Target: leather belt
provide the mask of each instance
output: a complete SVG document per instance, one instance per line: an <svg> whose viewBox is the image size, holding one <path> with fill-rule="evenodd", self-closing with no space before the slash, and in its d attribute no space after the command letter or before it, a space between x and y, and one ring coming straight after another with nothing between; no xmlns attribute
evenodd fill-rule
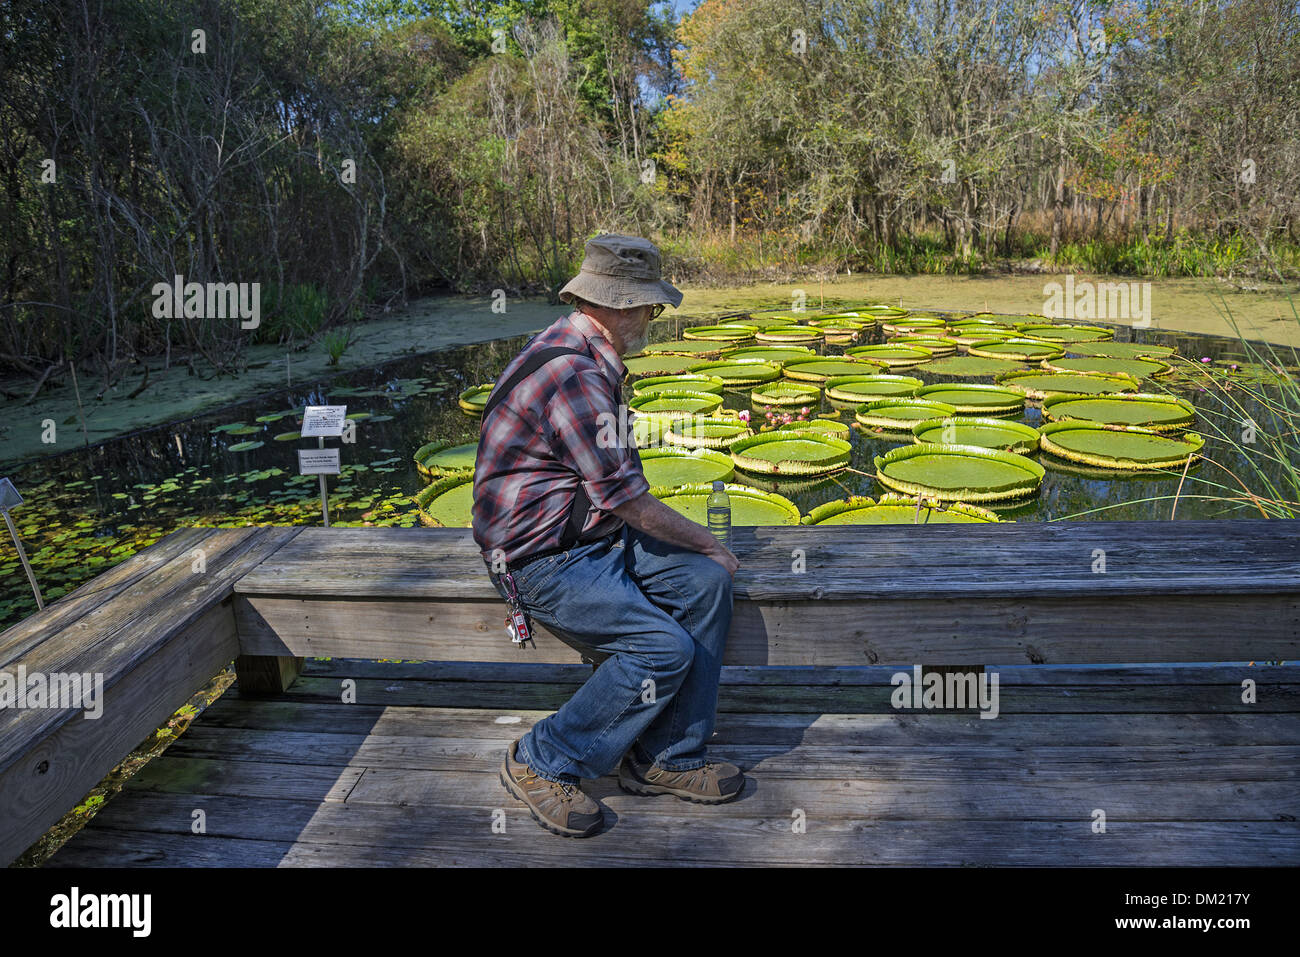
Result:
<svg viewBox="0 0 1300 957"><path fill-rule="evenodd" d="M604 536L588 541L579 541L571 546L546 549L524 556L517 558L506 563L506 569L513 573L540 559L569 551L576 547L598 543L613 539L621 530L612 532Z"/></svg>

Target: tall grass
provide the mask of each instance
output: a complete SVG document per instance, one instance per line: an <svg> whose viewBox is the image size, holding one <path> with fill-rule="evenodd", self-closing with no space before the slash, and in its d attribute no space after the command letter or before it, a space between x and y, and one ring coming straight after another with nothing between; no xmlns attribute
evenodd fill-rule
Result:
<svg viewBox="0 0 1300 957"><path fill-rule="evenodd" d="M1242 463L1241 472L1234 472L1225 464L1208 460L1213 466L1188 481L1207 489L1210 499L1247 506L1268 518L1300 518L1300 372L1300 358L1295 349L1247 339L1225 303L1221 311L1237 337L1247 361L1240 374L1207 368L1194 359L1175 360L1191 372L1193 381L1206 391L1198 407L1199 430L1204 434L1215 437L1237 454L1234 461ZM1294 300L1289 299L1293 318L1300 327L1300 313Z"/></svg>

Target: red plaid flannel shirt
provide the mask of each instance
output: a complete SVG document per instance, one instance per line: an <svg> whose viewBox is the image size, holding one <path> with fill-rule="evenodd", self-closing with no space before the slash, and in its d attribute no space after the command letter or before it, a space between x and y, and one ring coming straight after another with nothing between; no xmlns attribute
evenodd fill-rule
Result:
<svg viewBox="0 0 1300 957"><path fill-rule="evenodd" d="M623 522L610 511L649 490L627 420L620 387L627 370L610 343L585 313L574 311L535 336L495 380L503 384L533 351L564 345L584 354L558 357L526 377L483 419L474 473L472 517L473 536L488 563L499 548L506 562L560 545L577 486L580 481L593 506L582 532L584 539L594 539L621 529Z"/></svg>

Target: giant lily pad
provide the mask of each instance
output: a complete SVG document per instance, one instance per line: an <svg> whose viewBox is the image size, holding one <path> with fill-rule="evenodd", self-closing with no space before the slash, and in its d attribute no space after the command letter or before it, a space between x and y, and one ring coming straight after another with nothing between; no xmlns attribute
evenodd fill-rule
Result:
<svg viewBox="0 0 1300 957"><path fill-rule="evenodd" d="M1162 432L1180 430L1191 425L1195 417L1194 407L1185 400L1167 395L1139 393L1090 397L1050 396L1043 400L1043 414L1049 421L1080 420L1106 424L1139 426Z"/></svg>
<svg viewBox="0 0 1300 957"><path fill-rule="evenodd" d="M968 355L1021 361L1055 359L1064 355L1064 347L1056 344L1024 338L999 339L983 340L971 343L968 350Z"/></svg>
<svg viewBox="0 0 1300 957"><path fill-rule="evenodd" d="M820 404L820 390L817 386L795 382L778 381L770 384L755 387L751 393L751 401L753 408L760 411L770 408L796 407Z"/></svg>
<svg viewBox="0 0 1300 957"><path fill-rule="evenodd" d="M960 348L968 349L973 345L977 343L1003 340L1013 338L1025 338L1013 329L1001 329L980 326L982 327L952 328L948 330L947 336L955 341Z"/></svg>
<svg viewBox="0 0 1300 957"><path fill-rule="evenodd" d="M910 344L885 343L874 345L859 346L845 350L847 355L876 362L892 369L908 368L933 359L935 354L929 349L921 346Z"/></svg>
<svg viewBox="0 0 1300 957"><path fill-rule="evenodd" d="M909 430L920 422L930 418L950 416L956 413L955 407L942 402L912 398L884 398L865 402L856 409L855 418L863 426L897 432Z"/></svg>
<svg viewBox="0 0 1300 957"><path fill-rule="evenodd" d="M731 457L738 468L760 474L804 477L829 473L848 465L852 447L850 442L805 429L794 431L778 430L741 439L730 447Z"/></svg>
<svg viewBox="0 0 1300 957"><path fill-rule="evenodd" d="M877 479L886 487L905 494L936 498L943 501L988 502L1020 499L1037 493L1045 473L1043 467L1027 457L1003 451L969 446L922 443L896 448L875 459Z"/></svg>
<svg viewBox="0 0 1300 957"><path fill-rule="evenodd" d="M700 326L685 329L682 334L683 338L687 340L703 340L728 343L742 342L753 338L757 332L757 328L751 325L737 324L726 324L722 325Z"/></svg>
<svg viewBox="0 0 1300 957"><path fill-rule="evenodd" d="M1115 330L1102 327L1081 325L1065 325L1030 323L1017 323L1016 327L1024 336L1066 343L1087 342L1113 339Z"/></svg>
<svg viewBox="0 0 1300 957"><path fill-rule="evenodd" d="M1185 465L1190 457L1200 452L1205 440L1195 433L1185 433L1178 439L1149 429L1132 426L1108 426L1076 421L1063 421L1045 424L1041 430L1041 445L1044 450L1060 458L1090 466L1121 470L1143 470L1176 468Z"/></svg>
<svg viewBox="0 0 1300 957"><path fill-rule="evenodd" d="M780 377L782 371L779 367L763 362L751 360L725 360L693 365L690 372L715 376L723 379L726 388L742 388L773 381Z"/></svg>
<svg viewBox="0 0 1300 957"><path fill-rule="evenodd" d="M701 374L684 373L672 375L641 378L633 384L633 392L637 395L668 391L681 391L681 390L721 394L725 383L720 377Z"/></svg>
<svg viewBox="0 0 1300 957"><path fill-rule="evenodd" d="M1023 364L1009 360L965 355L966 356L950 356L930 361L918 366L915 371L948 378L992 377L1002 373L1025 368Z"/></svg>
<svg viewBox="0 0 1300 957"><path fill-rule="evenodd" d="M789 325L781 327L772 328L756 333L755 340L760 343L775 345L781 344L814 345L821 343L825 337L823 330L814 327L803 325Z"/></svg>
<svg viewBox="0 0 1300 957"><path fill-rule="evenodd" d="M711 356L719 354L726 344L715 340L701 339L699 340L674 340L650 344L637 356L628 358L637 358L648 355L696 355L707 354Z"/></svg>
<svg viewBox="0 0 1300 957"><path fill-rule="evenodd" d="M466 439L458 443L447 441L437 441L429 443L417 449L414 455L417 470L427 481L431 482L451 474L469 472L473 471L478 444L478 439Z"/></svg>
<svg viewBox="0 0 1300 957"><path fill-rule="evenodd" d="M1072 357L1045 360L1042 364L1045 369L1058 372L1098 372L1112 374L1125 374L1139 379L1166 374L1171 371L1171 366L1158 360L1141 358L1089 357Z"/></svg>
<svg viewBox="0 0 1300 957"><path fill-rule="evenodd" d="M690 450L670 445L645 450L639 453L644 475L651 486L674 488L689 484L710 483L716 480L730 481L734 474L734 466L730 457L720 452L706 449Z"/></svg>
<svg viewBox="0 0 1300 957"><path fill-rule="evenodd" d="M920 379L903 375L881 374L855 375L830 376L824 383L827 397L835 406L856 408L861 404L874 398L913 396L924 383Z"/></svg>
<svg viewBox="0 0 1300 957"><path fill-rule="evenodd" d="M631 376L662 376L685 372L701 364L701 357L697 355L653 354L647 353L639 356L624 358L623 363Z"/></svg>
<svg viewBox="0 0 1300 957"><path fill-rule="evenodd" d="M783 496L737 484L725 484L724 489L730 498L732 527L771 525L794 525L799 523L800 515L798 508ZM706 502L713 490L712 484L686 485L678 489L651 488L650 492L674 510L701 525L707 526Z"/></svg>
<svg viewBox="0 0 1300 957"><path fill-rule="evenodd" d="M934 317L909 316L905 318L894 320L889 320L882 323L882 331L887 335L891 335L928 330L939 332L946 330L946 320Z"/></svg>
<svg viewBox="0 0 1300 957"><path fill-rule="evenodd" d="M487 383L480 385L474 386L460 393L458 400L459 406L465 413L472 415L481 415L495 383Z"/></svg>
<svg viewBox="0 0 1300 957"><path fill-rule="evenodd" d="M898 319L910 315L910 310L901 307L879 304L858 307L853 311L875 319Z"/></svg>
<svg viewBox="0 0 1300 957"><path fill-rule="evenodd" d="M1020 392L995 385L954 383L924 386L917 391L916 398L950 405L959 413L967 414L1002 415L1021 412L1025 406L1025 396Z"/></svg>
<svg viewBox="0 0 1300 957"><path fill-rule="evenodd" d="M414 497L421 523L432 527L468 527L472 524L473 476L461 473L448 476L429 485Z"/></svg>
<svg viewBox="0 0 1300 957"><path fill-rule="evenodd" d="M784 364L783 372L787 379L800 381L821 383L832 377L859 374L870 374L884 369L883 363L849 356L839 357L817 357L790 361Z"/></svg>
<svg viewBox="0 0 1300 957"><path fill-rule="evenodd" d="M874 321L868 318L838 314L824 315L807 321L807 325L823 329L842 329L858 331L874 326Z"/></svg>
<svg viewBox="0 0 1300 957"><path fill-rule="evenodd" d="M1108 375L1097 373L1054 373L1029 370L1005 373L996 377L997 383L1021 392L1031 399L1040 400L1051 394L1097 395L1130 392L1136 392L1139 387L1138 381L1128 376Z"/></svg>
<svg viewBox="0 0 1300 957"><path fill-rule="evenodd" d="M890 339L891 344L920 346L929 350L935 358L956 354L959 344L955 339L945 336L923 334L908 334L896 336Z"/></svg>
<svg viewBox="0 0 1300 957"><path fill-rule="evenodd" d="M987 417L949 417L928 419L915 425L912 430L916 442L949 445L977 446L983 448L999 449L1027 456L1036 451L1039 445L1039 434L1037 430L1019 422Z"/></svg>
<svg viewBox="0 0 1300 957"><path fill-rule="evenodd" d="M706 415L720 408L723 400L721 396L710 392L686 391L669 391L665 390L633 396L627 406L639 416L666 418L674 418L692 414Z"/></svg>
<svg viewBox="0 0 1300 957"><path fill-rule="evenodd" d="M1107 341L1101 341L1093 343L1079 343L1069 345L1069 352L1082 356L1120 358L1136 358L1143 357L1159 359L1173 355L1176 351L1173 347L1150 344Z"/></svg>
<svg viewBox="0 0 1300 957"><path fill-rule="evenodd" d="M865 496L852 496L845 500L832 501L816 507L801 519L802 524L817 525L933 524L954 523L988 523L1001 521L992 511L963 503L943 503L937 500L920 500L887 493L878 503Z"/></svg>
<svg viewBox="0 0 1300 957"><path fill-rule="evenodd" d="M834 420L819 417L805 420L796 420L782 425L781 429L787 431L807 430L846 440L850 437L851 431L848 424Z"/></svg>
<svg viewBox="0 0 1300 957"><path fill-rule="evenodd" d="M696 417L673 420L663 435L664 441L671 445L693 448L724 449L741 439L751 434L750 428L742 421L738 420Z"/></svg>
<svg viewBox="0 0 1300 957"><path fill-rule="evenodd" d="M723 359L741 361L756 360L779 366L789 361L814 357L816 354L813 349L803 346L794 345L778 346L760 346L756 345L727 350L721 354Z"/></svg>

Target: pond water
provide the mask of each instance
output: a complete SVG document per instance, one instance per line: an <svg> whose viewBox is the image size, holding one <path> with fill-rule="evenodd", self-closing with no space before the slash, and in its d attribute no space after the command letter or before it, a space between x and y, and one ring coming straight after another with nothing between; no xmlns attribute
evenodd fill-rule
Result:
<svg viewBox="0 0 1300 957"><path fill-rule="evenodd" d="M491 381L528 339L519 336L403 359L313 383L310 388L278 391L204 416L123 436L94 447L42 459L7 472L28 502L12 512L47 600L55 599L175 529L186 525L321 524L318 478L297 475L296 449L315 446L315 441L294 438L299 412L305 404L345 403L356 419L356 441L342 446L342 474L328 478L331 524L418 525L414 494L425 486L412 461L413 451L433 439L476 441L479 419L460 411L456 395L470 386ZM1146 380L1143 391L1170 391L1189 399L1207 421L1215 417L1223 429L1237 429L1239 418L1269 429L1272 418L1252 393L1268 388L1254 383L1239 341L1197 335L1161 333L1120 327L1115 339L1169 345L1190 362L1171 380ZM1017 521L1169 518L1182 474L1096 478L1049 468L1039 494L1022 507L999 513ZM1207 439L1203 461L1191 469L1177 504L1177 519L1261 517L1257 508L1221 500L1226 493L1210 485L1232 486L1225 468L1241 476L1251 471L1241 444L1216 438L1211 429L1200 429ZM867 435L854 430L852 470L792 492L738 475L737 480L784 493L805 513L818 504L856 494L878 497L883 490L871 477L874 456L905 443L904 438ZM35 604L11 544L0 553L0 630L35 611ZM1243 386L1233 393L1240 410L1224 406L1220 387L1206 387L1211 368L1226 382L1238 376ZM703 321L679 319L655 323L652 341L679 338L683 328ZM749 409L748 392L727 392L726 408ZM1019 420L1036 426L1040 413L1031 407ZM1270 467L1277 481L1287 467L1278 462ZM902 370L930 382L939 380L912 370ZM825 346L825 354L840 354L842 347ZM863 341L883 341L878 329Z"/></svg>

